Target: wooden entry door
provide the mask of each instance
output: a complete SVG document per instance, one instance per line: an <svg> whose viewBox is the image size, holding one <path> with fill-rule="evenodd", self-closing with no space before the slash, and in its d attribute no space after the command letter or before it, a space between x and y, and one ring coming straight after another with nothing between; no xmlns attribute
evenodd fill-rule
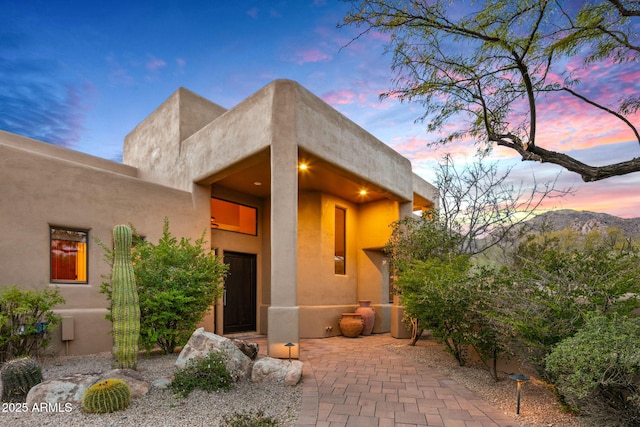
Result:
<svg viewBox="0 0 640 427"><path fill-rule="evenodd" d="M229 271L225 281L225 285L223 333L225 334L250 331L256 331L256 315L257 307L256 296L257 292L256 279L256 255L233 252L224 252L224 263L229 266Z"/></svg>

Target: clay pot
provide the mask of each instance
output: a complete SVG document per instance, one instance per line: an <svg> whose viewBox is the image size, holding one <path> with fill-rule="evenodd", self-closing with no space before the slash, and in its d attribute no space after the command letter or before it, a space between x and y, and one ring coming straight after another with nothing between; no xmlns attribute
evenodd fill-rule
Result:
<svg viewBox="0 0 640 427"><path fill-rule="evenodd" d="M370 306L371 302L370 300L358 300L360 306L354 312L360 314L364 322L364 326L361 334L366 336L371 335L375 321L375 309Z"/></svg>
<svg viewBox="0 0 640 427"><path fill-rule="evenodd" d="M356 313L343 313L341 318L339 321L339 326L341 331L344 336L349 337L357 337L362 331L364 326L364 322L360 314Z"/></svg>

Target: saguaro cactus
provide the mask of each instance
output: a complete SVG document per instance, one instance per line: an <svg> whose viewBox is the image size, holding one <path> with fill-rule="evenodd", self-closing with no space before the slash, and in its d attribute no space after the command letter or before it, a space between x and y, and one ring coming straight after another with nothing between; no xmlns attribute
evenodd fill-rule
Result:
<svg viewBox="0 0 640 427"><path fill-rule="evenodd" d="M115 252L112 273L112 316L114 344L112 351L114 359L114 367L136 369L139 336L140 330L140 307L131 258L132 231L127 225L116 225L113 230Z"/></svg>

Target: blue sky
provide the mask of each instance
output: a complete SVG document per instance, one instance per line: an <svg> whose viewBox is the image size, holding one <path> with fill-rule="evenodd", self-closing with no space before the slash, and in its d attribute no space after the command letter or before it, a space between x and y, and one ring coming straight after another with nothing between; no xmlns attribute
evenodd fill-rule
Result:
<svg viewBox="0 0 640 427"><path fill-rule="evenodd" d="M349 6L337 0L131 1L112 1L108 2L40 0L4 0L0 17L0 129L9 131L112 160L121 160L123 138L131 130L179 87L185 87L226 108L231 108L274 79L286 78L295 80L374 135L411 159L416 172L429 180L433 179L433 164L442 154L426 147L429 140L424 124L414 122L420 115L420 106L390 100L380 101L378 95L391 86L390 56L384 54L384 37L370 34L346 46L357 33L355 28L336 28ZM558 121L558 115L566 115L568 103L550 112L546 128L557 144L579 149L585 160L610 158L619 161L640 150L624 132L612 132L609 122L601 122L577 110ZM627 217L640 216L640 173L584 185L578 177L563 172L562 183L577 188L575 195L561 201L554 200L554 207L601 211ZM517 162L513 177L528 179L534 172L540 181L560 171L557 167L518 162L511 153L498 151L492 157L507 165ZM637 93L640 87L637 79L614 81L604 70L592 90L612 90L620 85ZM609 139L608 145L589 149L589 139L598 140L600 134ZM578 134L582 144L572 144ZM450 148L460 154L460 147Z"/></svg>

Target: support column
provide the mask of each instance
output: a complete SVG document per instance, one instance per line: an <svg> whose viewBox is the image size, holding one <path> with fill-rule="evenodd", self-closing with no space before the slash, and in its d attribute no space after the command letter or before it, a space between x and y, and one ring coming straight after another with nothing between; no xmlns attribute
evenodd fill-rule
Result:
<svg viewBox="0 0 640 427"><path fill-rule="evenodd" d="M391 311L391 337L403 339L406 338L411 338L411 331L407 329L402 321L404 316L404 308L401 299L398 295L394 295L393 304ZM412 215L412 208L413 204L410 202L406 202L399 205L399 218L401 219Z"/></svg>
<svg viewBox="0 0 640 427"><path fill-rule="evenodd" d="M271 145L271 220L271 304L268 310L268 353L270 357L281 358L289 358L289 348L293 358L299 358L299 310L297 304L297 240L298 218L298 151L295 127L295 88L287 82L277 82L274 87L273 110L273 137ZM295 347L284 347L288 343L292 343Z"/></svg>

